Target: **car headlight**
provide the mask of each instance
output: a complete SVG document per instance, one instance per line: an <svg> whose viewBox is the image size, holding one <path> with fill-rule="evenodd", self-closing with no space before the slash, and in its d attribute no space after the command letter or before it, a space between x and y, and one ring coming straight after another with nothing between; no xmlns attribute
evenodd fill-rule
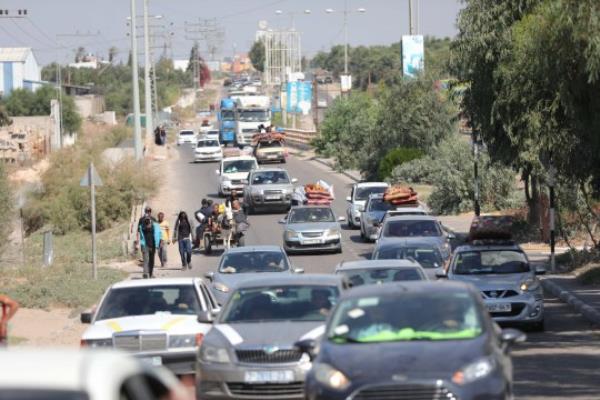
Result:
<svg viewBox="0 0 600 400"><path fill-rule="evenodd" d="M520 290L524 292L529 291L534 291L538 289L540 285L540 284L539 280L530 278L524 281L520 284Z"/></svg>
<svg viewBox="0 0 600 400"><path fill-rule="evenodd" d="M455 383L461 385L468 384L483 378L487 377L496 367L496 363L494 359L490 357L483 357L467 365L458 371L453 374L452 381Z"/></svg>
<svg viewBox="0 0 600 400"><path fill-rule="evenodd" d="M325 236L334 237L340 237L341 235L341 234L340 230L336 229L329 229L325 231Z"/></svg>
<svg viewBox="0 0 600 400"><path fill-rule="evenodd" d="M329 388L336 390L345 390L350 386L350 382L348 378L340 371L327 364L321 363L319 364L314 364L313 367L314 375L316 380Z"/></svg>
<svg viewBox="0 0 600 400"><path fill-rule="evenodd" d="M175 348L192 347L197 346L199 341L201 342L202 334L197 335L195 334L188 334L184 335L169 335L169 348Z"/></svg>
<svg viewBox="0 0 600 400"><path fill-rule="evenodd" d="M213 285L215 289L221 292L226 293L230 291L230 288L224 284L219 282L217 282Z"/></svg>
<svg viewBox="0 0 600 400"><path fill-rule="evenodd" d="M81 346L83 347L94 348L104 348L113 347L113 339L111 338L108 338L104 339L93 339L81 340Z"/></svg>
<svg viewBox="0 0 600 400"><path fill-rule="evenodd" d="M200 358L203 362L216 363L230 363L231 361L228 351L224 348L207 345L203 345L200 350Z"/></svg>
<svg viewBox="0 0 600 400"><path fill-rule="evenodd" d="M285 236L286 240L298 239L299 237L298 233L297 232L288 230L288 231L285 232Z"/></svg>

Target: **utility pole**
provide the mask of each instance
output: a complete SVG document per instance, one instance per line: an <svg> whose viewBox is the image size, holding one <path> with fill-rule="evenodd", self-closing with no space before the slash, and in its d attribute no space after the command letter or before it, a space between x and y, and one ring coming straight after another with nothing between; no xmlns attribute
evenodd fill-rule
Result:
<svg viewBox="0 0 600 400"><path fill-rule="evenodd" d="M474 163L474 212L476 216L480 216L480 186L478 170L479 156L479 136L477 132L473 129L472 138L473 145Z"/></svg>
<svg viewBox="0 0 600 400"><path fill-rule="evenodd" d="M409 25L409 35L413 35L413 12L412 1L414 0L408 0L408 7Z"/></svg>
<svg viewBox="0 0 600 400"><path fill-rule="evenodd" d="M348 16L348 0L345 0L344 7L343 15L344 33L344 75L348 75L348 20L347 22Z"/></svg>
<svg viewBox="0 0 600 400"><path fill-rule="evenodd" d="M131 49L133 96L134 126L135 160L142 161L143 157L143 152L141 131L140 116L139 82L138 71L137 46L136 23L136 5L135 0L130 0L131 10Z"/></svg>
<svg viewBox="0 0 600 400"><path fill-rule="evenodd" d="M549 200L549 214L550 236L550 269L552 273L556 273L555 252L555 197L556 175L556 170L553 164L552 159L550 159L550 166L548 170Z"/></svg>
<svg viewBox="0 0 600 400"><path fill-rule="evenodd" d="M91 213L91 225L92 247L92 275L94 280L97 279L97 257L96 234L96 217L95 194L95 190L96 186L102 186L103 183L94 167L93 163L90 163L89 167L80 182L80 186L90 188L91 201L90 205Z"/></svg>
<svg viewBox="0 0 600 400"><path fill-rule="evenodd" d="M152 101L151 72L152 64L151 66L150 47L150 40L148 14L148 4L149 0L143 0L144 37L144 62L145 106L145 133L146 135L145 142L148 149L153 146L153 120L152 116L153 112L152 105Z"/></svg>

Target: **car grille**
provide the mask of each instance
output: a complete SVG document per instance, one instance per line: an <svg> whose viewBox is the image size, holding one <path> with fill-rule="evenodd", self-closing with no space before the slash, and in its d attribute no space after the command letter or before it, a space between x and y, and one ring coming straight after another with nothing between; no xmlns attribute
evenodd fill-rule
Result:
<svg viewBox="0 0 600 400"><path fill-rule="evenodd" d="M491 312L490 314L492 318L497 317L510 317L519 315L522 312L526 305L525 303L511 303L511 311L509 312Z"/></svg>
<svg viewBox="0 0 600 400"><path fill-rule="evenodd" d="M266 399L271 398L276 398L284 396L302 396L303 392L303 382L291 382L293 383L273 384L258 384L236 383L227 383L229 391L234 395L243 396L243 395L252 396L259 396Z"/></svg>
<svg viewBox="0 0 600 400"><path fill-rule="evenodd" d="M373 399L382 400L441 400L457 400L456 396L450 392L447 388L433 384L429 385L404 384L402 385L386 385L374 386L359 390L352 398L352 400L369 400Z"/></svg>
<svg viewBox="0 0 600 400"><path fill-rule="evenodd" d="M314 238L321 237L323 233L323 232L302 232L302 236L306 238Z"/></svg>
<svg viewBox="0 0 600 400"><path fill-rule="evenodd" d="M486 298L504 298L517 296L520 294L519 293L513 290L488 290L482 292L485 299Z"/></svg>
<svg viewBox="0 0 600 400"><path fill-rule="evenodd" d="M238 185L243 184L243 181L241 180L231 180L231 183L234 185Z"/></svg>
<svg viewBox="0 0 600 400"><path fill-rule="evenodd" d="M282 193L282 191L280 190L265 190L264 193L266 195L281 195Z"/></svg>
<svg viewBox="0 0 600 400"><path fill-rule="evenodd" d="M164 333L150 333L146 334L140 333L130 334L124 333L126 334L118 334L114 336L114 347L122 350L134 352L145 351L159 351L167 349L167 335Z"/></svg>
<svg viewBox="0 0 600 400"><path fill-rule="evenodd" d="M289 350L278 350L272 353L267 353L263 350L236 350L237 357L240 362L249 363L294 363L299 361L302 357L302 353L296 350L291 349Z"/></svg>

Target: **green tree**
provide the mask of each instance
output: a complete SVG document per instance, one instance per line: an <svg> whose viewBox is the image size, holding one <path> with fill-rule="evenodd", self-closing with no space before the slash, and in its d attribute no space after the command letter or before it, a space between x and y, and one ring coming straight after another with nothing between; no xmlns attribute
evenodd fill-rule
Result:
<svg viewBox="0 0 600 400"><path fill-rule="evenodd" d="M384 180L390 177L393 170L398 166L413 160L423 157L425 153L419 149L409 148L396 148L389 151L381 161L379 165L378 174L379 180Z"/></svg>
<svg viewBox="0 0 600 400"><path fill-rule="evenodd" d="M257 71L262 72L264 71L265 55L265 45L263 40L258 40L254 42L254 43L248 54L253 66Z"/></svg>
<svg viewBox="0 0 600 400"><path fill-rule="evenodd" d="M108 62L112 64L113 64L118 53L118 49L114 46L111 46L108 51Z"/></svg>

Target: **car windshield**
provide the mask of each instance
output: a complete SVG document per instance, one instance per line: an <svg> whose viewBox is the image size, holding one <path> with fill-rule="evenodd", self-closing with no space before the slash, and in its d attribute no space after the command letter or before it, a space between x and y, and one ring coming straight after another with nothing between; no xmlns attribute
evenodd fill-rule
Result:
<svg viewBox="0 0 600 400"><path fill-rule="evenodd" d="M202 140L198 142L197 146L198 148L205 147L219 147L219 145L218 141L214 140Z"/></svg>
<svg viewBox="0 0 600 400"><path fill-rule="evenodd" d="M241 110L239 113L239 120L242 121L246 122L257 121L265 121L269 119L269 115L268 111L264 110Z"/></svg>
<svg viewBox="0 0 600 400"><path fill-rule="evenodd" d="M334 286L316 285L292 285L288 286L272 286L237 290L232 296L224 311L220 322L229 323L241 323L271 321L325 321L329 312L335 304L339 294L338 288Z"/></svg>
<svg viewBox="0 0 600 400"><path fill-rule="evenodd" d="M321 222L335 222L335 218L331 209L323 207L314 207L309 208L303 208L293 209L290 213L289 219L288 223L298 223Z"/></svg>
<svg viewBox="0 0 600 400"><path fill-rule="evenodd" d="M223 173L229 173L248 172L252 169L256 167L256 162L253 160L237 160L233 161L227 161L223 163Z"/></svg>
<svg viewBox="0 0 600 400"><path fill-rule="evenodd" d="M235 119L235 115L233 110L222 110L221 113L221 120L226 121L234 121Z"/></svg>
<svg viewBox="0 0 600 400"><path fill-rule="evenodd" d="M502 274L525 273L530 271L530 267L526 257L523 252L512 250L482 250L480 251L471 251L461 252L457 254L453 268L454 273L463 275L480 274Z"/></svg>
<svg viewBox="0 0 600 400"><path fill-rule="evenodd" d="M212 136L220 134L219 133L219 131L217 130L210 130L206 132L207 137L208 136Z"/></svg>
<svg viewBox="0 0 600 400"><path fill-rule="evenodd" d="M251 181L253 185L276 184L286 184L291 183L288 174L284 171L260 171L252 174Z"/></svg>
<svg viewBox="0 0 600 400"><path fill-rule="evenodd" d="M413 259L419 263L424 268L437 268L443 266L443 260L439 249L432 246L414 247L391 246L389 247L384 247L376 250L373 259L379 260L390 259Z"/></svg>
<svg viewBox="0 0 600 400"><path fill-rule="evenodd" d="M89 399L88 394L82 391L50 389L38 389L34 388L20 389L7 388L9 389L0 389L0 399L21 400L85 400Z"/></svg>
<svg viewBox="0 0 600 400"><path fill-rule="evenodd" d="M338 306L328 327L327 336L329 340L339 344L409 341L420 340L426 341L439 340L467 340L479 336L483 330L481 315L476 302L468 292L457 293L431 292L405 292L399 291L394 294L347 299Z"/></svg>
<svg viewBox="0 0 600 400"><path fill-rule="evenodd" d="M282 252L276 251L250 251L248 252L240 252L228 253L224 255L219 268L219 272L224 273L244 273L267 272L279 272L288 271L290 268L286 258Z"/></svg>
<svg viewBox="0 0 600 400"><path fill-rule="evenodd" d="M384 193L386 189L386 187L358 187L355 189L354 196L354 200L363 201L364 201L368 199L369 195L379 193Z"/></svg>
<svg viewBox="0 0 600 400"><path fill-rule="evenodd" d="M383 267L381 268L370 268L345 270L338 272L347 277L352 286L358 286L372 284L377 284L396 281L412 281L425 280L425 278L417 268L407 267L398 268L388 267L390 268Z"/></svg>
<svg viewBox="0 0 600 400"><path fill-rule="evenodd" d="M433 237L442 235L441 231L437 223L431 220L397 220L395 221L389 221L385 224L384 237Z"/></svg>
<svg viewBox="0 0 600 400"><path fill-rule="evenodd" d="M258 144L258 148L264 149L265 148L281 148L282 146L281 142L279 141L273 141L269 142L261 142Z"/></svg>
<svg viewBox="0 0 600 400"><path fill-rule="evenodd" d="M181 136L193 136L194 134L194 132L192 131L182 131L178 134Z"/></svg>
<svg viewBox="0 0 600 400"><path fill-rule="evenodd" d="M392 209L393 207L391 203L383 201L383 199L378 199L372 198L369 203L368 210L369 211L380 211L384 212Z"/></svg>
<svg viewBox="0 0 600 400"><path fill-rule="evenodd" d="M202 310L194 285L190 284L188 285L179 285L149 286L122 288L111 289L103 302L96 318L98 320L165 313L189 315L195 315Z"/></svg>

